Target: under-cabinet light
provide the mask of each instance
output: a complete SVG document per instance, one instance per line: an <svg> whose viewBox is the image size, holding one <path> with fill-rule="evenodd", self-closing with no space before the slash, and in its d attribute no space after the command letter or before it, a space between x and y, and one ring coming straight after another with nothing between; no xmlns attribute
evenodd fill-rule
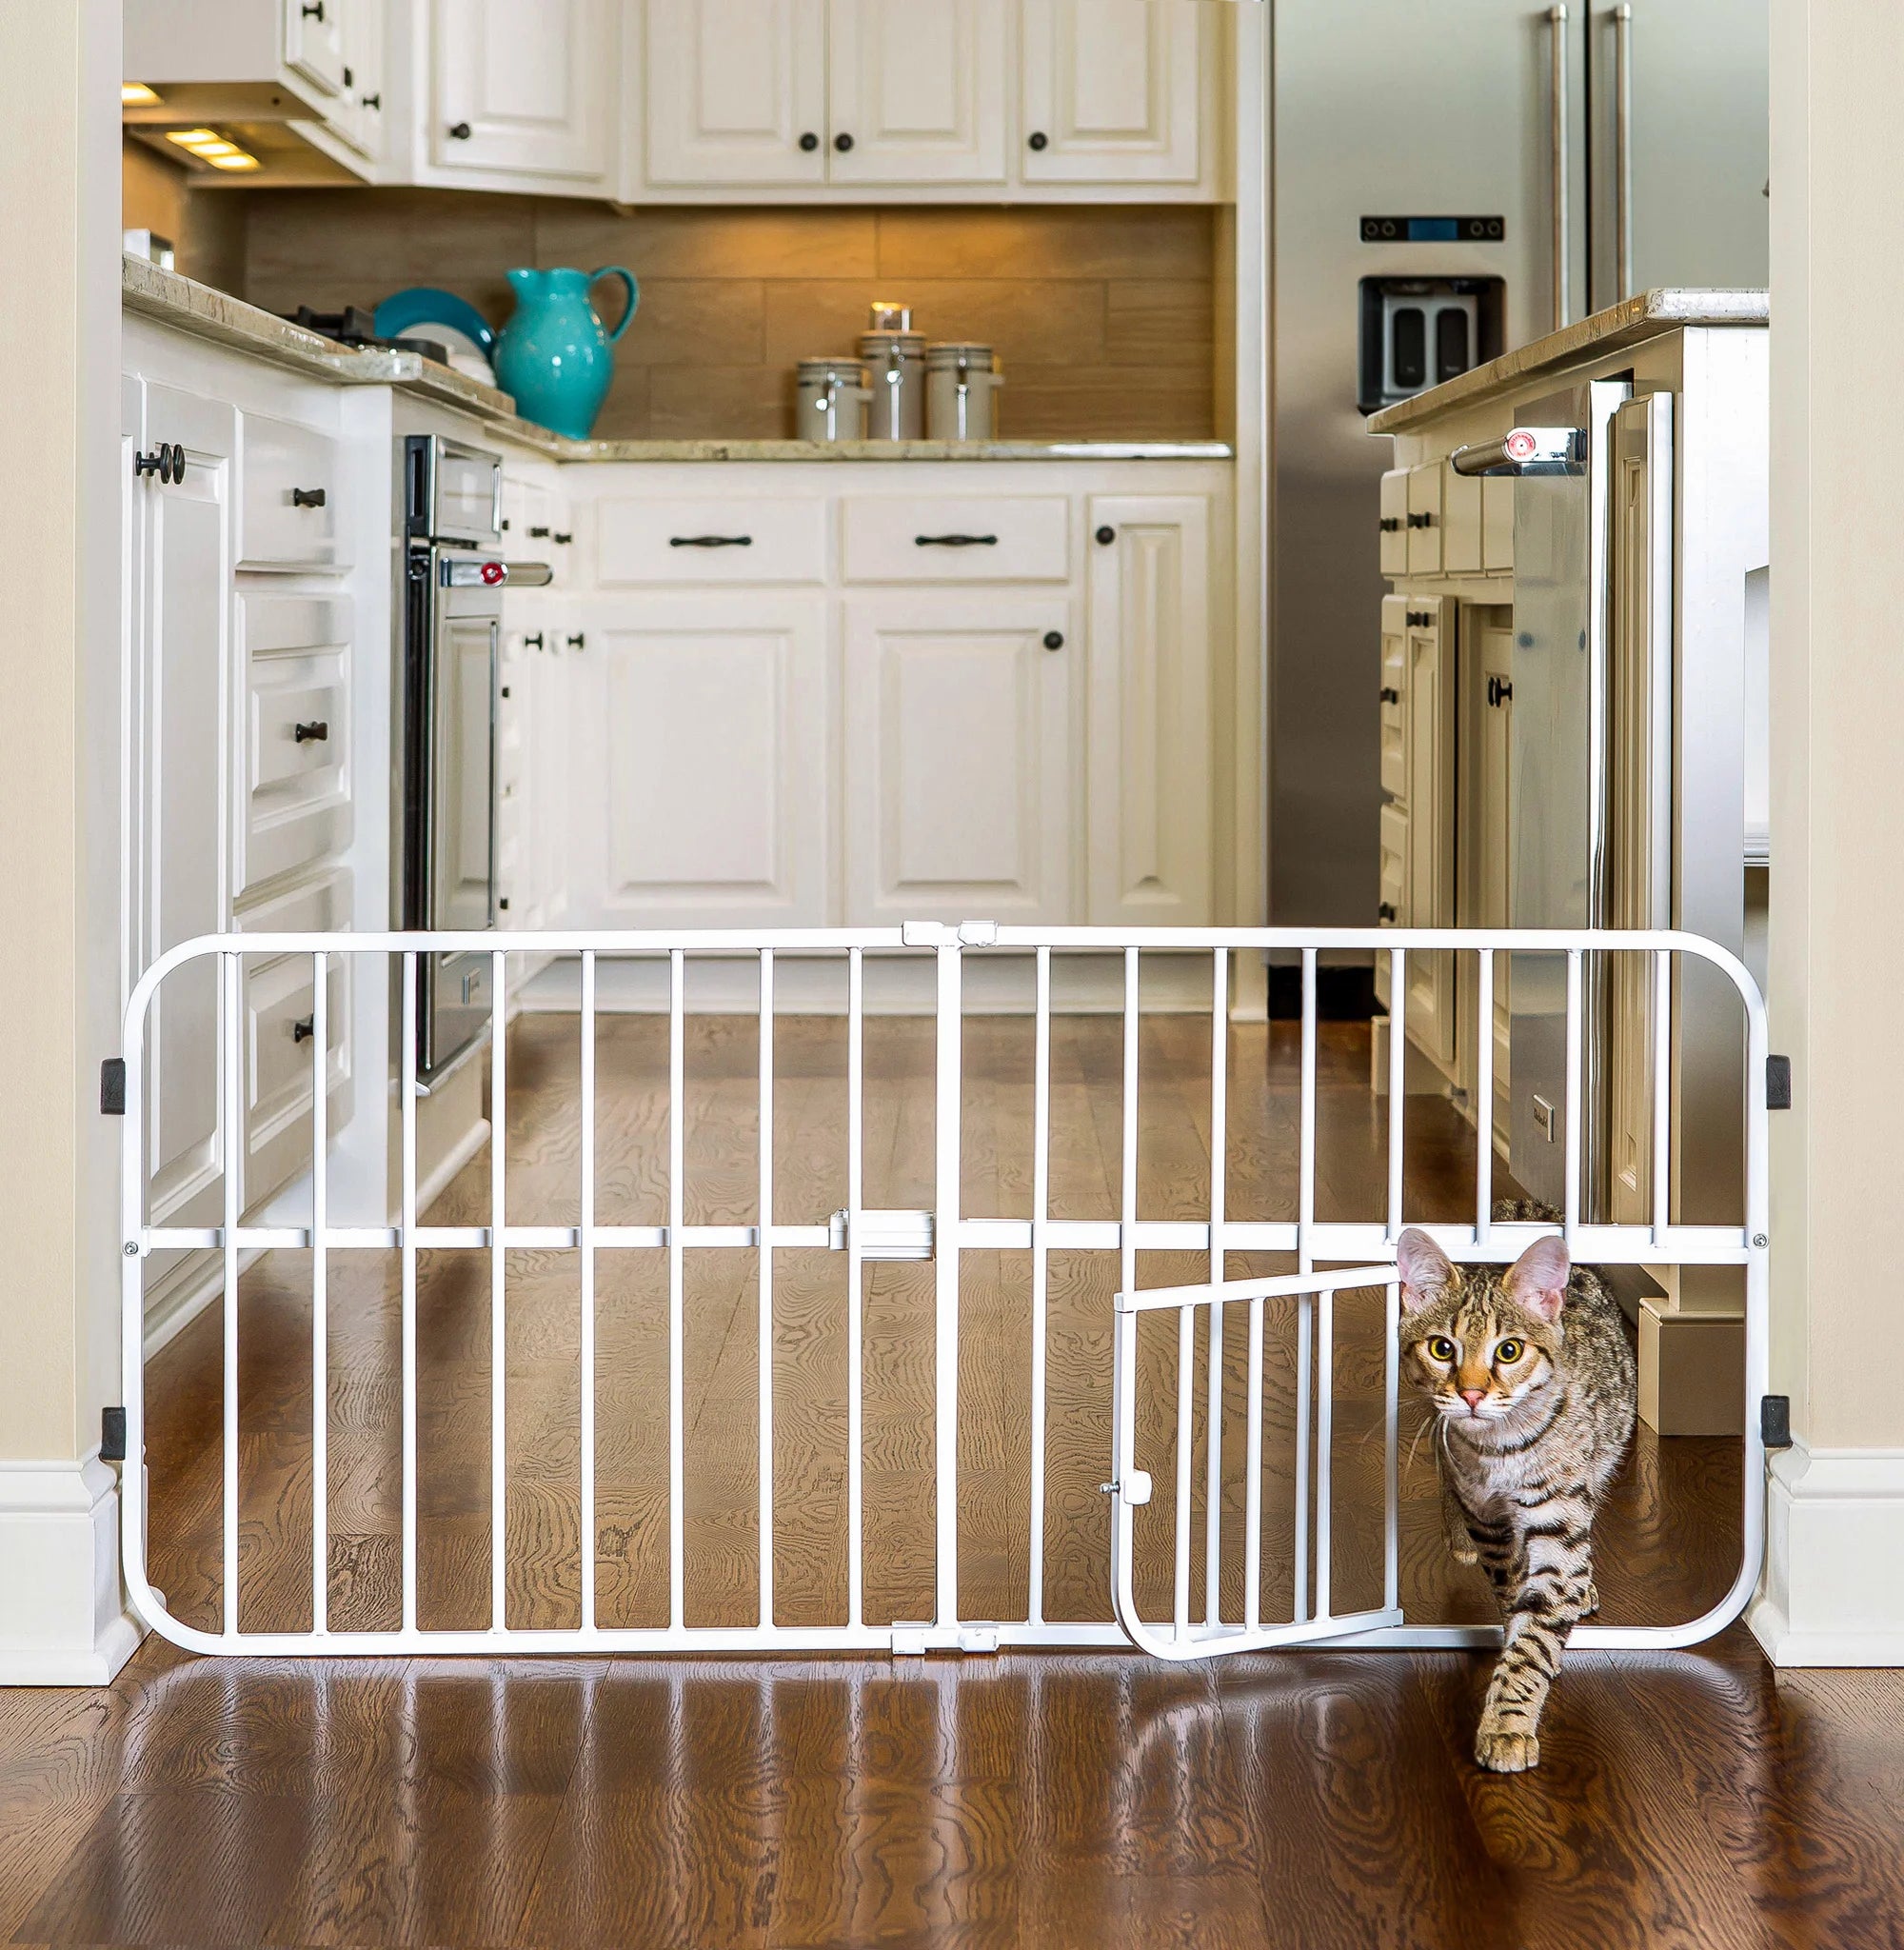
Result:
<svg viewBox="0 0 1904 1950"><path fill-rule="evenodd" d="M240 150L228 155L210 155L206 158L213 168L229 170L247 170L258 169L260 165L259 159L248 152Z"/></svg>
<svg viewBox="0 0 1904 1950"><path fill-rule="evenodd" d="M166 138L169 142L191 149L204 143L215 143L223 140L214 129L199 129L167 130Z"/></svg>
<svg viewBox="0 0 1904 1950"><path fill-rule="evenodd" d="M160 105L163 99L155 90L146 84L138 82L123 82L122 87L122 107Z"/></svg>

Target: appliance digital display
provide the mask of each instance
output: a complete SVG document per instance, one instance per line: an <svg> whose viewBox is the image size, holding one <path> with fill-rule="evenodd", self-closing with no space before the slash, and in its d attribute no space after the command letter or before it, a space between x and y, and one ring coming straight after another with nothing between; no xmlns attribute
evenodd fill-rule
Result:
<svg viewBox="0 0 1904 1950"><path fill-rule="evenodd" d="M1410 243L1500 242L1505 236L1504 218L1498 215L1453 216L1403 215L1365 215L1359 219L1360 240L1366 243Z"/></svg>

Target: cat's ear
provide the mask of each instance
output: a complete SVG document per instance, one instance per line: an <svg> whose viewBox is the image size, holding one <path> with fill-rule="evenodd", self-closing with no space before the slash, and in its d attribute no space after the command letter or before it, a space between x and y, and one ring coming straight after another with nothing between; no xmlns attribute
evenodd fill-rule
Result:
<svg viewBox="0 0 1904 1950"><path fill-rule="evenodd" d="M1562 1240L1549 1235L1530 1244L1506 1274L1503 1283L1509 1298L1529 1314L1550 1324L1559 1317L1572 1266Z"/></svg>
<svg viewBox="0 0 1904 1950"><path fill-rule="evenodd" d="M1412 1226L1401 1233L1397 1244L1397 1262L1401 1283L1401 1301L1404 1311L1414 1314L1429 1303L1454 1277L1454 1268L1444 1253L1428 1234Z"/></svg>

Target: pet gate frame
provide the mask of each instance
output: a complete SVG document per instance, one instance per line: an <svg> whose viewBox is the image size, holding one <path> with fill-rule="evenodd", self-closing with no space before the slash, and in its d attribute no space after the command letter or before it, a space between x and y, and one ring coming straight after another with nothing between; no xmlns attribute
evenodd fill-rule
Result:
<svg viewBox="0 0 1904 1950"><path fill-rule="evenodd" d="M134 1607L157 1632L190 1651L254 1656L964 1650L1133 1644L1169 1661L1288 1643L1436 1648L1498 1643L1498 1627L1407 1624L1398 1592L1398 1287L1394 1250L1403 1225L1404 1035L1390 1035L1386 1213L1371 1223L1316 1220L1317 972L1321 952L1354 949L1387 957L1392 997L1405 996L1408 956L1447 950L1478 956L1478 1023L1488 1025L1498 954L1564 954L1566 970L1565 1241L1574 1258L1602 1264L1741 1265L1745 1279L1742 1562L1727 1595L1701 1617L1674 1626L1579 1626L1576 1645L1660 1649L1696 1644L1738 1617L1755 1585L1765 1541L1765 1470L1757 1405L1767 1387L1768 1197L1765 1007L1751 973L1725 948L1683 931L1050 927L925 923L889 928L606 932L267 933L201 937L167 952L139 980L125 1009L121 1243L127 1454L122 1500L123 1569ZM709 1628L684 1622L684 1254L697 1247L758 1248L760 1455L773 1456L773 1249L830 1245L847 1257L847 1619L836 1627L784 1627L774 1619L774 1470L759 1470L760 1605L755 1625ZM522 1630L506 1625L506 1253L527 1248L580 1256L581 1536L594 1539L595 1262L602 1251L659 1250L668 1262L669 1624L646 1629L597 1623L595 1550L582 1549L582 1624ZM491 1225L423 1226L417 1211L417 957L430 953L492 955L491 1125L506 1128L506 956L580 958L580 1224L555 1227L507 1224L506 1145L490 1144ZM307 955L313 975L310 1224L245 1224L239 1172L225 1171L223 1224L211 1228L157 1228L147 1223L147 1011L164 978L191 960L219 960L222 1130L242 1129L242 959ZM144 1260L165 1248L215 1249L224 1255L222 1629L208 1632L173 1619L149 1582L144 1428ZM402 1265L402 1625L395 1630L332 1631L327 1619L327 1268L330 1253L396 1249ZM308 1250L312 1266L312 1628L302 1632L239 1629L238 1293L241 1254L267 1248ZM426 1630L418 1624L417 1283L420 1250L482 1249L491 1254L491 1623L485 1629ZM1020 1621L963 1620L958 1604L959 1278L964 1251L1029 1251L1031 1267L1029 1606ZM869 1623L863 1606L862 1267L878 1259L935 1260L934 1613L922 1624ZM1115 1251L1111 1592L1116 1622L1052 1622L1043 1616L1046 1275L1051 1251ZM687 1226L683 1216L684 975L687 956L753 957L759 967L759 1226ZM1298 1218L1236 1222L1225 1215L1229 957L1267 949L1299 953L1302 1001ZM774 967L777 954L843 959L847 979L847 1207L822 1224L773 1224ZM330 962L370 954L399 964L401 1204L394 1226L337 1227L328 1214L326 1058ZM598 1224L594 1180L598 963L664 961L669 974L669 1208L664 1226ZM1140 957L1144 951L1210 957L1212 1176L1207 1222L1138 1218ZM1034 966L1033 1218L966 1218L961 1206L962 971L967 955L1029 954ZM1123 972L1121 1216L1088 1222L1050 1218L1052 954L1118 956ZM1612 951L1652 957L1653 1224L1580 1223L1586 958ZM1745 1009L1742 1225L1669 1223L1674 956L1701 959L1728 978ZM864 960L909 951L933 955L936 1042L935 1211L867 1211L863 1197ZM1310 1377L1331 1375L1335 1294L1362 1286L1386 1289L1384 1602L1347 1615L1330 1607L1331 1392ZM1152 1493L1137 1460L1135 1376L1140 1316L1162 1309L1179 1316L1173 1619L1145 1621L1133 1590L1133 1513ZM1293 1305L1298 1341L1294 1618L1260 1620L1262 1332L1267 1306ZM1248 1309L1243 1617L1224 1621L1220 1605L1224 1314ZM1456 1263L1507 1263L1552 1226L1492 1222L1493 1045L1478 1035L1475 1222L1425 1227ZM1190 1621L1194 1320L1209 1314L1205 1621ZM1211 1284L1140 1289L1139 1252L1208 1252ZM1295 1252L1296 1273L1224 1283L1226 1253Z"/></svg>

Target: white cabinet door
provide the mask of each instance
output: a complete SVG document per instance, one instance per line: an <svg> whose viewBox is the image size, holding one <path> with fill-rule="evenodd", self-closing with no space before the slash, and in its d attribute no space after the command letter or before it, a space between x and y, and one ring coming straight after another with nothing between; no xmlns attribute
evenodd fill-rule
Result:
<svg viewBox="0 0 1904 1950"><path fill-rule="evenodd" d="M1111 529L1115 540L1091 548L1088 640L1088 922L1092 925L1207 925L1211 917L1212 837L1210 600L1208 503L1200 496L1098 497L1090 499L1085 527L1096 535Z"/></svg>
<svg viewBox="0 0 1904 1950"><path fill-rule="evenodd" d="M1006 176L1006 0L827 0L831 182L851 185L1001 184Z"/></svg>
<svg viewBox="0 0 1904 1950"><path fill-rule="evenodd" d="M349 12L360 0L280 0L284 20L284 40L287 67L327 94L340 96L345 92L344 74Z"/></svg>
<svg viewBox="0 0 1904 1950"><path fill-rule="evenodd" d="M646 181L664 186L822 184L826 178L825 0L646 0Z"/></svg>
<svg viewBox="0 0 1904 1950"><path fill-rule="evenodd" d="M1455 664L1458 606L1453 601L1414 599L1409 607L1405 705L1408 748L1407 813L1409 833L1405 925L1413 928L1455 925L1456 758ZM1439 1065L1452 1073L1458 1053L1457 973L1452 953L1417 951L1408 958L1406 1025L1411 1037Z"/></svg>
<svg viewBox="0 0 1904 1950"><path fill-rule="evenodd" d="M432 0L431 24L434 91L429 146L430 160L440 169L602 184L608 174L608 103L616 73L618 38L605 0Z"/></svg>
<svg viewBox="0 0 1904 1950"><path fill-rule="evenodd" d="M1077 658L1068 601L1045 592L922 590L845 597L845 922L860 925L911 919L982 919L1061 923L1075 920L1078 805L1072 760Z"/></svg>
<svg viewBox="0 0 1904 1950"><path fill-rule="evenodd" d="M824 925L830 846L829 678L825 599L780 590L654 595L586 619L585 645L567 667L575 727L585 736L576 804L588 808L591 893L580 895L577 921L611 926Z"/></svg>
<svg viewBox="0 0 1904 1950"><path fill-rule="evenodd" d="M131 516L143 529L146 582L135 600L144 633L135 734L144 767L137 804L135 970L191 936L220 932L228 910L225 843L232 530L231 489L237 419L230 406L174 388L147 383L143 446L177 445L186 452L184 479L163 484L149 473L133 488ZM151 1223L173 1225L213 1223L219 1208L222 1171L218 964L195 961L164 982L151 1006L148 1039Z"/></svg>
<svg viewBox="0 0 1904 1950"><path fill-rule="evenodd" d="M571 649L550 625L546 652L534 661L530 674L533 701L527 766L533 797L529 845L537 925L547 929L563 925L568 907L570 735L569 694L581 652Z"/></svg>
<svg viewBox="0 0 1904 1950"><path fill-rule="evenodd" d="M1474 636L1480 690L1478 714L1479 754L1476 845L1478 850L1477 925L1494 930L1510 926L1510 808L1513 639L1511 610L1480 624ZM1494 1022L1482 1030L1492 1034L1494 1046L1494 1130L1497 1146L1504 1151L1510 1127L1511 955L1497 953L1494 959Z"/></svg>
<svg viewBox="0 0 1904 1950"><path fill-rule="evenodd" d="M1203 173L1200 101L1206 9L1179 0L1022 0L1021 172L1026 183L1195 184Z"/></svg>
<svg viewBox="0 0 1904 1950"><path fill-rule="evenodd" d="M547 626L539 625L528 629L506 627L500 639L496 728L495 839L498 925L514 930L534 929L543 925L536 836L543 800L561 792L565 776L560 767L545 781L538 766L537 731L541 667L546 661Z"/></svg>
<svg viewBox="0 0 1904 1950"><path fill-rule="evenodd" d="M344 64L342 73L342 100L331 117L331 127L371 162L381 161L386 152L384 16L384 0L347 0L348 9L344 21Z"/></svg>

